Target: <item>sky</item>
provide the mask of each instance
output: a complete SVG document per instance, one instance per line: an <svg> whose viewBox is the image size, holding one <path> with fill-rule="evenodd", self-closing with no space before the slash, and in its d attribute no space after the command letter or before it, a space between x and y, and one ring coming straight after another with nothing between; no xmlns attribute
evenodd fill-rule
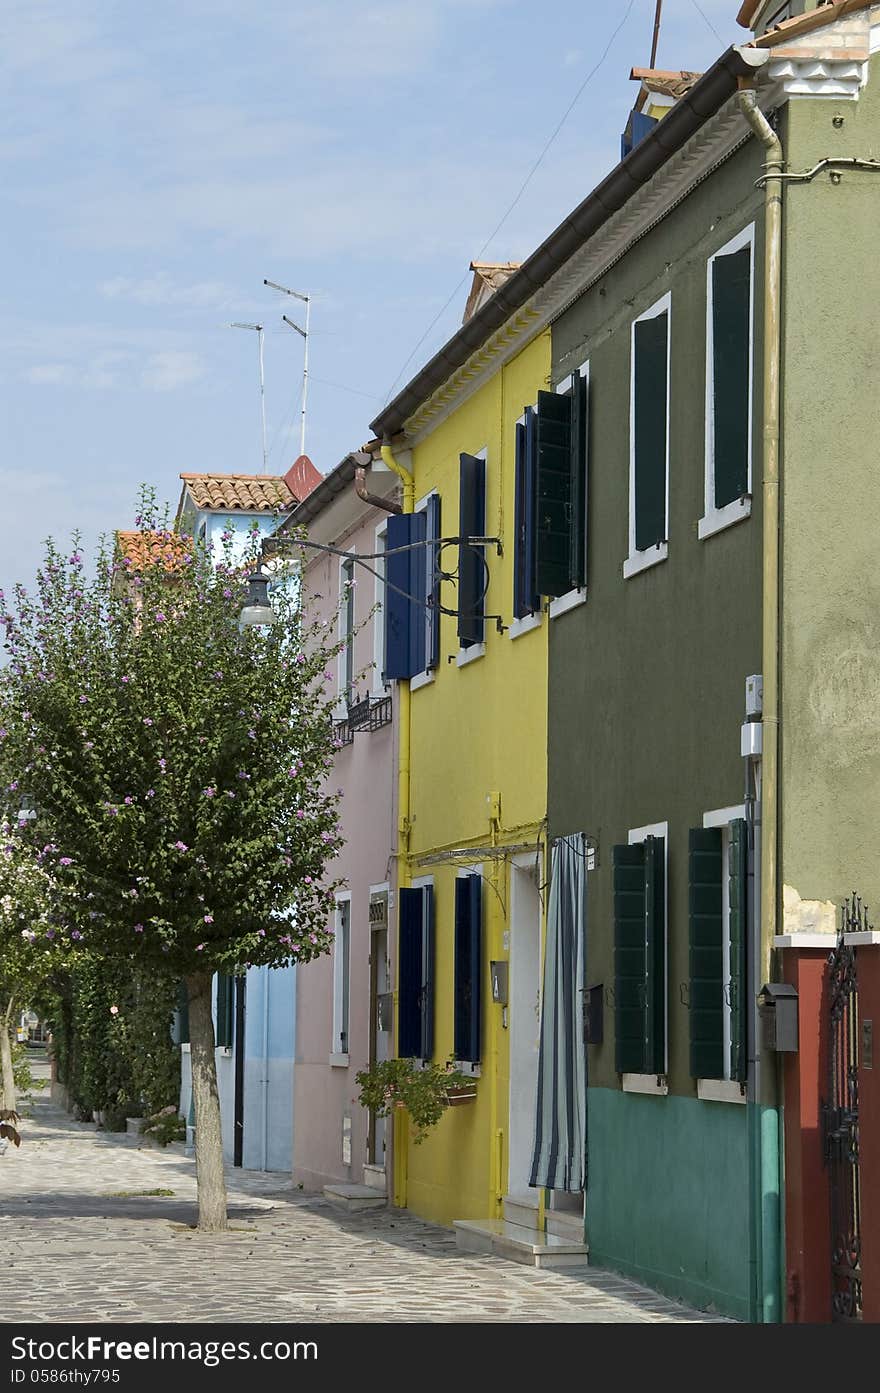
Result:
<svg viewBox="0 0 880 1393"><path fill-rule="evenodd" d="M280 317L303 321L303 304L263 287L264 277L311 295L311 322L306 451L323 473L370 437L369 421L458 327L470 284L469 260L523 261L618 161L620 133L637 90L628 70L649 62L655 0L556 0L552 9L523 0L219 0L2 0L0 10L0 236L4 268L0 313L0 587L31 583L48 535L62 543L77 528L90 548L101 532L132 525L139 484L149 483L175 508L182 471L263 472L258 334L229 327L233 320L263 324L269 473L284 473L298 454L304 342ZM657 67L704 70L726 47L749 37L735 22L740 0L665 0ZM523 185L581 86L601 60L524 190Z"/></svg>

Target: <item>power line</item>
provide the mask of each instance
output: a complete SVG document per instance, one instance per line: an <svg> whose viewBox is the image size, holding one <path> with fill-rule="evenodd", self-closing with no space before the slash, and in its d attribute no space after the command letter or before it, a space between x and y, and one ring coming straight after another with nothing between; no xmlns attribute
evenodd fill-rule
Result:
<svg viewBox="0 0 880 1393"><path fill-rule="evenodd" d="M473 258L478 261L500 231L515 208L588 84L604 63L616 38L626 23L635 5L635 0L629 0L625 13L612 34L598 61L587 74L534 163L502 218ZM404 363L385 398L386 403L391 397L397 385L413 358L458 294L469 277L467 272L459 282L415 346Z"/></svg>
<svg viewBox="0 0 880 1393"><path fill-rule="evenodd" d="M692 3L718 41L723 45L725 41L719 33L697 0L692 0Z"/></svg>

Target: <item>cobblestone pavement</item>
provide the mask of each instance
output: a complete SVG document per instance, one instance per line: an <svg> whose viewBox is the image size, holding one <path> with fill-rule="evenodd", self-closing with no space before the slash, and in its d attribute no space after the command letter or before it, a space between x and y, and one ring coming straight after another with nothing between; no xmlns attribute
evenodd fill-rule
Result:
<svg viewBox="0 0 880 1393"><path fill-rule="evenodd" d="M493 1257L458 1253L452 1232L392 1209L343 1215L319 1195L300 1192L286 1174L229 1171L230 1232L216 1237L200 1236L196 1230L194 1162L179 1151L148 1150L136 1138L96 1131L94 1124L80 1124L38 1095L26 1108L21 1147L0 1157L0 1239L4 1278L0 1294L0 1320L7 1322L197 1322L493 1321L538 1322L688 1322L712 1320L614 1275L587 1268L573 1272L540 1271ZM143 1194L155 1188L174 1192L168 1196Z"/></svg>

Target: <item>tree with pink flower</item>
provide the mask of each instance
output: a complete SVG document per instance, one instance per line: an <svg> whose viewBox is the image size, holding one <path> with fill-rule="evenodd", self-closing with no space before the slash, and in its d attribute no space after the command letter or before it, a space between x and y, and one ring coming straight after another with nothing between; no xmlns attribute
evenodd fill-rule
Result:
<svg viewBox="0 0 880 1393"><path fill-rule="evenodd" d="M187 986L193 1083L200 1229L222 1230L227 1222L211 1008L212 975L306 961L331 947L326 920L336 887L331 867L339 847L338 795L324 786L332 760L332 704L324 674L339 648L292 588L278 587L272 598L279 622L267 628L239 628L246 573L230 554L214 559L193 539L173 532L146 495L137 531L120 534L125 544L100 550L91 572L78 544L68 558L49 543L33 596L20 587L0 604L10 662L0 673L0 766L11 782L26 781L57 853L52 869L63 894L77 901L84 947L92 957L175 973Z"/></svg>

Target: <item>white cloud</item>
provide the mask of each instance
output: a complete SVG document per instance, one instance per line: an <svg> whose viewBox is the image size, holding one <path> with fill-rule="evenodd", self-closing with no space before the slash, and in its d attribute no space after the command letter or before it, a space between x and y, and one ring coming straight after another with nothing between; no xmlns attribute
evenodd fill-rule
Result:
<svg viewBox="0 0 880 1393"><path fill-rule="evenodd" d="M205 366L199 355L193 352L175 351L168 351L154 354L140 374L140 384L149 389L159 391L173 390L190 384L202 378L205 373Z"/></svg>
<svg viewBox="0 0 880 1393"><path fill-rule="evenodd" d="M117 276L101 283L98 290L107 299L135 302L146 307L181 307L224 309L241 304L241 295L234 287L215 281L198 282L187 285L176 285L167 273L161 272L142 278Z"/></svg>
<svg viewBox="0 0 880 1393"><path fill-rule="evenodd" d="M58 363L49 363L45 364L34 364L24 372L25 380L36 385L48 385L65 384L71 381L73 377L73 372L69 365Z"/></svg>

